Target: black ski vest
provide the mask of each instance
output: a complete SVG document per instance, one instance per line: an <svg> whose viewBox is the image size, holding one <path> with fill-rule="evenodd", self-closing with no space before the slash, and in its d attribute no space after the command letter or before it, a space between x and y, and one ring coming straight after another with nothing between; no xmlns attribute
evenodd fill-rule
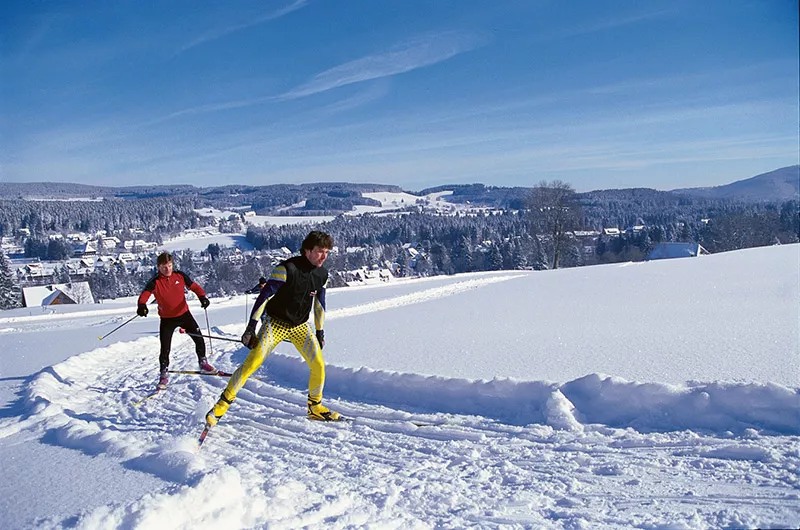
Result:
<svg viewBox="0 0 800 530"><path fill-rule="evenodd" d="M314 267L303 254L289 259L281 263L286 268L286 282L268 301L266 309L268 315L292 326L297 326L307 321L314 302L314 296L324 287L328 277L328 270L324 267Z"/></svg>

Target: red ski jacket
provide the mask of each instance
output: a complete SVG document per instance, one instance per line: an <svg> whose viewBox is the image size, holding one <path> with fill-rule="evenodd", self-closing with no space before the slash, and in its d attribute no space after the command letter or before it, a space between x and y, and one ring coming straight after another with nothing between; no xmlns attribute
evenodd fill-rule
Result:
<svg viewBox="0 0 800 530"><path fill-rule="evenodd" d="M201 286L193 281L184 273L180 271L174 271L170 276L164 276L159 273L147 283L138 300L138 304L146 304L152 294L155 298L158 305L158 313L161 318L171 318L180 316L189 310L184 293L187 287L199 297L205 296L205 292Z"/></svg>

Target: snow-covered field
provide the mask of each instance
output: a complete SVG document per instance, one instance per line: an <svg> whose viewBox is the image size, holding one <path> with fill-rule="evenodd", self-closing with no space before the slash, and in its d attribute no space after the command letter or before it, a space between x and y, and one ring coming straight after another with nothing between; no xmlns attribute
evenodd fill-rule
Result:
<svg viewBox="0 0 800 530"><path fill-rule="evenodd" d="M171 251L189 249L195 252L205 251L212 244L216 244L222 247L236 247L243 250L252 250L254 247L246 239L245 234L233 234L227 233L223 234L218 233L184 234L179 237L166 241L159 247L159 251Z"/></svg>
<svg viewBox="0 0 800 530"><path fill-rule="evenodd" d="M296 225L315 225L333 220L336 216L266 216L256 215L245 218L247 223L256 226L273 226Z"/></svg>
<svg viewBox="0 0 800 530"><path fill-rule="evenodd" d="M385 192L363 193L364 197L371 198L380 202L381 206L356 206L350 215L359 215L365 213L377 213L395 210L415 205L418 201L422 201L427 209L443 212L451 212L462 211L469 209L467 205L447 203L443 198L454 193L451 191L444 191L418 196L403 192ZM235 246L245 249L253 249L241 235L229 234L220 234L214 229L201 229L187 232L179 237L164 243L161 248L165 250L178 250L189 247L193 250L204 250L209 244L216 243L222 246ZM252 215L246 218L246 224L256 226L312 225L332 221L336 216L274 216ZM237 212L220 210L208 207L195 210L201 215L214 217L218 219L226 219ZM304 206L305 202L291 206L296 208Z"/></svg>
<svg viewBox="0 0 800 530"><path fill-rule="evenodd" d="M786 245L696 258L540 272L479 273L330 291L326 324L327 404L355 421L326 425L304 419L307 368L290 344L282 344L245 388L198 454L192 451L205 414L224 386L224 378L174 375L167 391L140 406L133 405L155 385L158 355L157 318L137 319L101 342L97 339L135 314L133 299L46 314L24 309L0 313L0 456L5 480L0 482L0 520L5 528L781 528L800 526L800 245ZM213 299L207 320L215 335L236 338L242 332L252 298ZM247 354L238 342L216 340L212 357L218 368L232 371ZM194 368L192 342L177 333L173 344L173 368ZM205 330L206 316L194 301L191 308Z"/></svg>

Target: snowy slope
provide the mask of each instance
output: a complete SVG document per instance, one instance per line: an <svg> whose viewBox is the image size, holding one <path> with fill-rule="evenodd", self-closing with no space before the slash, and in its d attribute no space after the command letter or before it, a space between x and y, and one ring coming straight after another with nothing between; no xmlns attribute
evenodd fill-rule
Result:
<svg viewBox="0 0 800 530"><path fill-rule="evenodd" d="M152 528L383 528L388 527L631 528L796 527L800 522L800 384L798 380L798 315L800 246L792 245L681 260L543 272L486 273L404 282L382 287L332 290L329 297L326 401L354 421L340 424L310 423L303 415L307 368L289 344L282 344L245 388L198 454L192 452L204 415L224 386L225 378L173 375L168 391L136 407L154 384L158 350L157 319L138 319L99 344L97 338L133 314L132 300L80 313L38 315L19 310L0 317L0 397L8 403L0 417L0 455L13 482L0 488L0 517L5 527ZM250 298L213 299L208 318L214 335L239 337ZM232 371L248 353L237 342L213 341L214 360L219 368ZM191 342L176 334L173 346L173 368L194 368ZM192 308L204 328L206 315Z"/></svg>

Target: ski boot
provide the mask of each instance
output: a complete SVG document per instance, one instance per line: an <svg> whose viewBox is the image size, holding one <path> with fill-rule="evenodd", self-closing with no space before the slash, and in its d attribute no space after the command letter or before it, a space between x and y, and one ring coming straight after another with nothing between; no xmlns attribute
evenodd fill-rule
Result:
<svg viewBox="0 0 800 530"><path fill-rule="evenodd" d="M308 404L308 410L307 414L309 419L319 421L339 421L341 418L340 413L329 410L328 408L321 404L321 400L315 400L309 397L307 402Z"/></svg>
<svg viewBox="0 0 800 530"><path fill-rule="evenodd" d="M215 426L228 409L233 400L228 400L223 393L217 402L208 412L205 417L207 427L211 427Z"/></svg>
<svg viewBox="0 0 800 530"><path fill-rule="evenodd" d="M157 386L157 390L162 390L166 389L168 381L168 376L167 369L162 369L160 372L159 380Z"/></svg>
<svg viewBox="0 0 800 530"><path fill-rule="evenodd" d="M200 370L204 372L211 373L216 373L217 369L207 361L206 357L202 357L198 362Z"/></svg>

